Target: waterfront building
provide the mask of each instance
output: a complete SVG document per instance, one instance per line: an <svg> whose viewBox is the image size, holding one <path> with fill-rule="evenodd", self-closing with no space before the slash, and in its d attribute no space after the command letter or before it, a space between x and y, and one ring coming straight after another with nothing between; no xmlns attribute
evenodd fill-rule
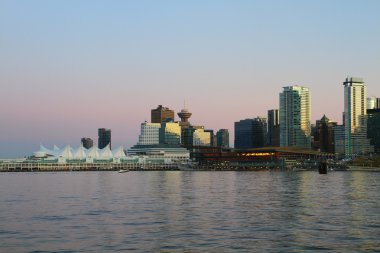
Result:
<svg viewBox="0 0 380 253"><path fill-rule="evenodd" d="M129 159L131 163L141 164L141 168L149 168L150 166L165 165L177 165L188 162L190 159L190 151L185 148L175 145L165 145L159 144L161 145L146 145L142 146L136 145L128 149L128 155L127 159Z"/></svg>
<svg viewBox="0 0 380 253"><path fill-rule="evenodd" d="M305 87L297 86L291 86L287 87L284 87L282 93L280 93L280 140L280 147L297 147L309 149L311 146L311 140L310 136L311 132L311 126L310 122L311 114L311 102L309 89Z"/></svg>
<svg viewBox="0 0 380 253"><path fill-rule="evenodd" d="M252 133L253 123L254 119L245 119L234 123L234 135L235 133L234 147L238 149L248 148L252 148L253 146L253 138Z"/></svg>
<svg viewBox="0 0 380 253"><path fill-rule="evenodd" d="M367 137L367 129L366 108L367 104L366 97L366 85L365 87L364 82L361 78L353 77L347 77L343 83L344 87L344 115L345 137L345 152L346 156L351 156L351 155L368 153L373 152L373 146L371 146L368 138Z"/></svg>
<svg viewBox="0 0 380 253"><path fill-rule="evenodd" d="M81 137L81 142L84 148L89 149L92 147L93 147L93 141L92 139L87 137L83 137L82 139Z"/></svg>
<svg viewBox="0 0 380 253"><path fill-rule="evenodd" d="M111 150L109 145L108 145L102 149L100 149L94 146L89 149L84 148L81 144L78 148L73 148L69 145L61 149L56 146L55 145L53 149L49 149L41 145L39 150L33 153L31 158L42 163L56 163L60 164L71 163L97 163L102 162L113 163L120 163L122 159L126 158L123 147L121 146L113 152Z"/></svg>
<svg viewBox="0 0 380 253"><path fill-rule="evenodd" d="M370 140L371 145L375 146L374 147L374 151L379 154L380 154L380 108L378 109L368 109L367 112L367 136Z"/></svg>
<svg viewBox="0 0 380 253"><path fill-rule="evenodd" d="M141 124L141 131L139 137L138 145L155 145L160 143L160 132L161 124L159 123L151 123L145 122Z"/></svg>
<svg viewBox="0 0 380 253"><path fill-rule="evenodd" d="M279 110L277 109L271 109L273 110L268 110L268 124L267 145L269 146L276 147L280 146L280 127Z"/></svg>
<svg viewBox="0 0 380 253"><path fill-rule="evenodd" d="M217 140L217 146L220 147L225 148L229 148L229 133L228 129L221 129L217 132L216 136Z"/></svg>
<svg viewBox="0 0 380 253"><path fill-rule="evenodd" d="M159 134L159 142L160 144L179 145L181 144L181 128L178 122L163 122L165 123L161 123L161 126Z"/></svg>
<svg viewBox="0 0 380 253"><path fill-rule="evenodd" d="M99 128L98 131L98 148L101 149L105 148L108 144L111 150L112 149L111 144L111 129Z"/></svg>
<svg viewBox="0 0 380 253"><path fill-rule="evenodd" d="M174 111L166 107L164 107L161 105L159 105L156 109L152 109L151 112L151 123L162 123L167 122L174 121Z"/></svg>

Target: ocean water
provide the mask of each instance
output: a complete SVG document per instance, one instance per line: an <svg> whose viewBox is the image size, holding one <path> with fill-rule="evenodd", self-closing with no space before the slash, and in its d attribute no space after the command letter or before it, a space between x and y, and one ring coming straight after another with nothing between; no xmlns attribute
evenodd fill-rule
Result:
<svg viewBox="0 0 380 253"><path fill-rule="evenodd" d="M228 172L150 171L125 173L109 172L0 173L0 252L323 252L380 252L380 173L356 172L331 172L324 176L312 171L294 172Z"/></svg>

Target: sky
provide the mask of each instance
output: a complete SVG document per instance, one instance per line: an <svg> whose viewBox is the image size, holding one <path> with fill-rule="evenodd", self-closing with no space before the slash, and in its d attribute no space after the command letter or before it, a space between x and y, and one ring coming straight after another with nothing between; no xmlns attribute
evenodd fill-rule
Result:
<svg viewBox="0 0 380 253"><path fill-rule="evenodd" d="M325 115L334 121L341 122L343 107L343 81L348 76L362 77L367 85L367 95L380 97L380 0L323 0L299 1L293 0L179 1L153 1L41 0L0 0L0 158L22 157L38 150L41 143L50 148L55 144L60 147L69 144L77 148L82 137L92 137L97 143L97 129L103 127L112 129L112 147L123 145L126 149L137 143L141 122L150 121L150 110L162 104L178 112L185 105L193 114L189 122L216 131L222 128L229 129L233 144L234 121L267 115L267 110L279 107L279 94L284 86L297 85L309 87L312 101L312 122Z"/></svg>

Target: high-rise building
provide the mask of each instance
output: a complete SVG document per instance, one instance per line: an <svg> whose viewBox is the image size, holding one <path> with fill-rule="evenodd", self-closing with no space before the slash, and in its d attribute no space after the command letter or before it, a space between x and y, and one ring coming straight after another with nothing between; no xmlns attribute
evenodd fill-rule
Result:
<svg viewBox="0 0 380 253"><path fill-rule="evenodd" d="M108 145L110 145L109 146L111 150L111 129L99 128L98 131L98 148L101 149L102 149Z"/></svg>
<svg viewBox="0 0 380 253"><path fill-rule="evenodd" d="M212 141L210 132L207 132L206 130L199 128L198 129L194 129L193 136L193 146L211 146L211 141Z"/></svg>
<svg viewBox="0 0 380 253"><path fill-rule="evenodd" d="M345 151L345 129L344 125L335 125L337 126L333 127L334 135L334 150L336 154L344 155Z"/></svg>
<svg viewBox="0 0 380 253"><path fill-rule="evenodd" d="M296 147L307 148L307 149L311 147L311 141L310 137L311 131L311 126L310 122L311 114L311 102L309 90L308 88L299 86L291 86L285 87L282 93L280 93L280 146L285 147Z"/></svg>
<svg viewBox="0 0 380 253"><path fill-rule="evenodd" d="M276 147L280 146L280 127L279 110L277 109L271 109L273 110L268 110L268 129L267 142L268 146L271 146Z"/></svg>
<svg viewBox="0 0 380 253"><path fill-rule="evenodd" d="M266 118L261 117L257 117L253 119L252 130L252 148L257 148L266 146L267 136L267 122Z"/></svg>
<svg viewBox="0 0 380 253"><path fill-rule="evenodd" d="M159 105L156 109L152 109L151 112L151 123L162 123L167 122L174 121L174 111L166 107L164 107L161 105Z"/></svg>
<svg viewBox="0 0 380 253"><path fill-rule="evenodd" d="M367 104L366 106L368 111L368 109L376 109L377 105L377 101L376 97L369 97L365 100L368 102L366 102Z"/></svg>
<svg viewBox="0 0 380 253"><path fill-rule="evenodd" d="M253 144L252 142L253 140L252 133L253 123L253 119L245 119L234 123L234 132L235 136L234 145L235 148L252 148Z"/></svg>
<svg viewBox="0 0 380 253"><path fill-rule="evenodd" d="M137 144L138 145L157 145L160 143L159 140L159 136L161 125L160 123L149 123L145 122L141 124L141 132L139 136L139 140Z"/></svg>
<svg viewBox="0 0 380 253"><path fill-rule="evenodd" d="M235 122L235 140L234 144L235 148L256 148L265 146L267 137L267 127L266 118L258 117L257 118L251 119L240 120L239 122Z"/></svg>
<svg viewBox="0 0 380 253"><path fill-rule="evenodd" d="M371 146L369 141L367 138L367 126L366 109L367 105L366 100L366 85L365 87L364 82L361 78L353 77L347 77L343 83L344 87L344 115L345 137L345 153L347 157L352 155L373 152L373 146Z"/></svg>
<svg viewBox="0 0 380 253"><path fill-rule="evenodd" d="M159 136L159 140L160 144L179 145L181 144L181 128L178 122L163 122L165 123L161 123L161 126Z"/></svg>
<svg viewBox="0 0 380 253"><path fill-rule="evenodd" d="M380 98L373 97L369 97L368 99L367 97L367 110L372 109L380 109Z"/></svg>
<svg viewBox="0 0 380 253"><path fill-rule="evenodd" d="M229 146L229 133L228 129L221 129L217 132L216 137L217 135L217 146L219 147L228 148Z"/></svg>
<svg viewBox="0 0 380 253"><path fill-rule="evenodd" d="M87 137L83 137L82 139L81 137L81 142L84 148L89 149L93 147L93 141L92 139Z"/></svg>
<svg viewBox="0 0 380 253"><path fill-rule="evenodd" d="M209 134L210 136L210 146L215 146L216 143L214 143L214 130L209 129L205 129L204 132Z"/></svg>
<svg viewBox="0 0 380 253"><path fill-rule="evenodd" d="M321 152L334 153L335 153L335 144L334 127L338 125L337 124L336 122L331 122L325 115L316 123L318 135L319 148Z"/></svg>
<svg viewBox="0 0 380 253"><path fill-rule="evenodd" d="M371 109L367 110L367 136L370 140L370 142L374 147L374 151L379 154L380 154L380 108L378 109Z"/></svg>

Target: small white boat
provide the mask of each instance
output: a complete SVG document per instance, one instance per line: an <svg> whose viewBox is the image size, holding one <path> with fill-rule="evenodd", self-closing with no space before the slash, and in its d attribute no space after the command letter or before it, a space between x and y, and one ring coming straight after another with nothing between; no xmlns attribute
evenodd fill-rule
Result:
<svg viewBox="0 0 380 253"><path fill-rule="evenodd" d="M124 173L130 171L127 169L121 169L117 172L120 173Z"/></svg>

